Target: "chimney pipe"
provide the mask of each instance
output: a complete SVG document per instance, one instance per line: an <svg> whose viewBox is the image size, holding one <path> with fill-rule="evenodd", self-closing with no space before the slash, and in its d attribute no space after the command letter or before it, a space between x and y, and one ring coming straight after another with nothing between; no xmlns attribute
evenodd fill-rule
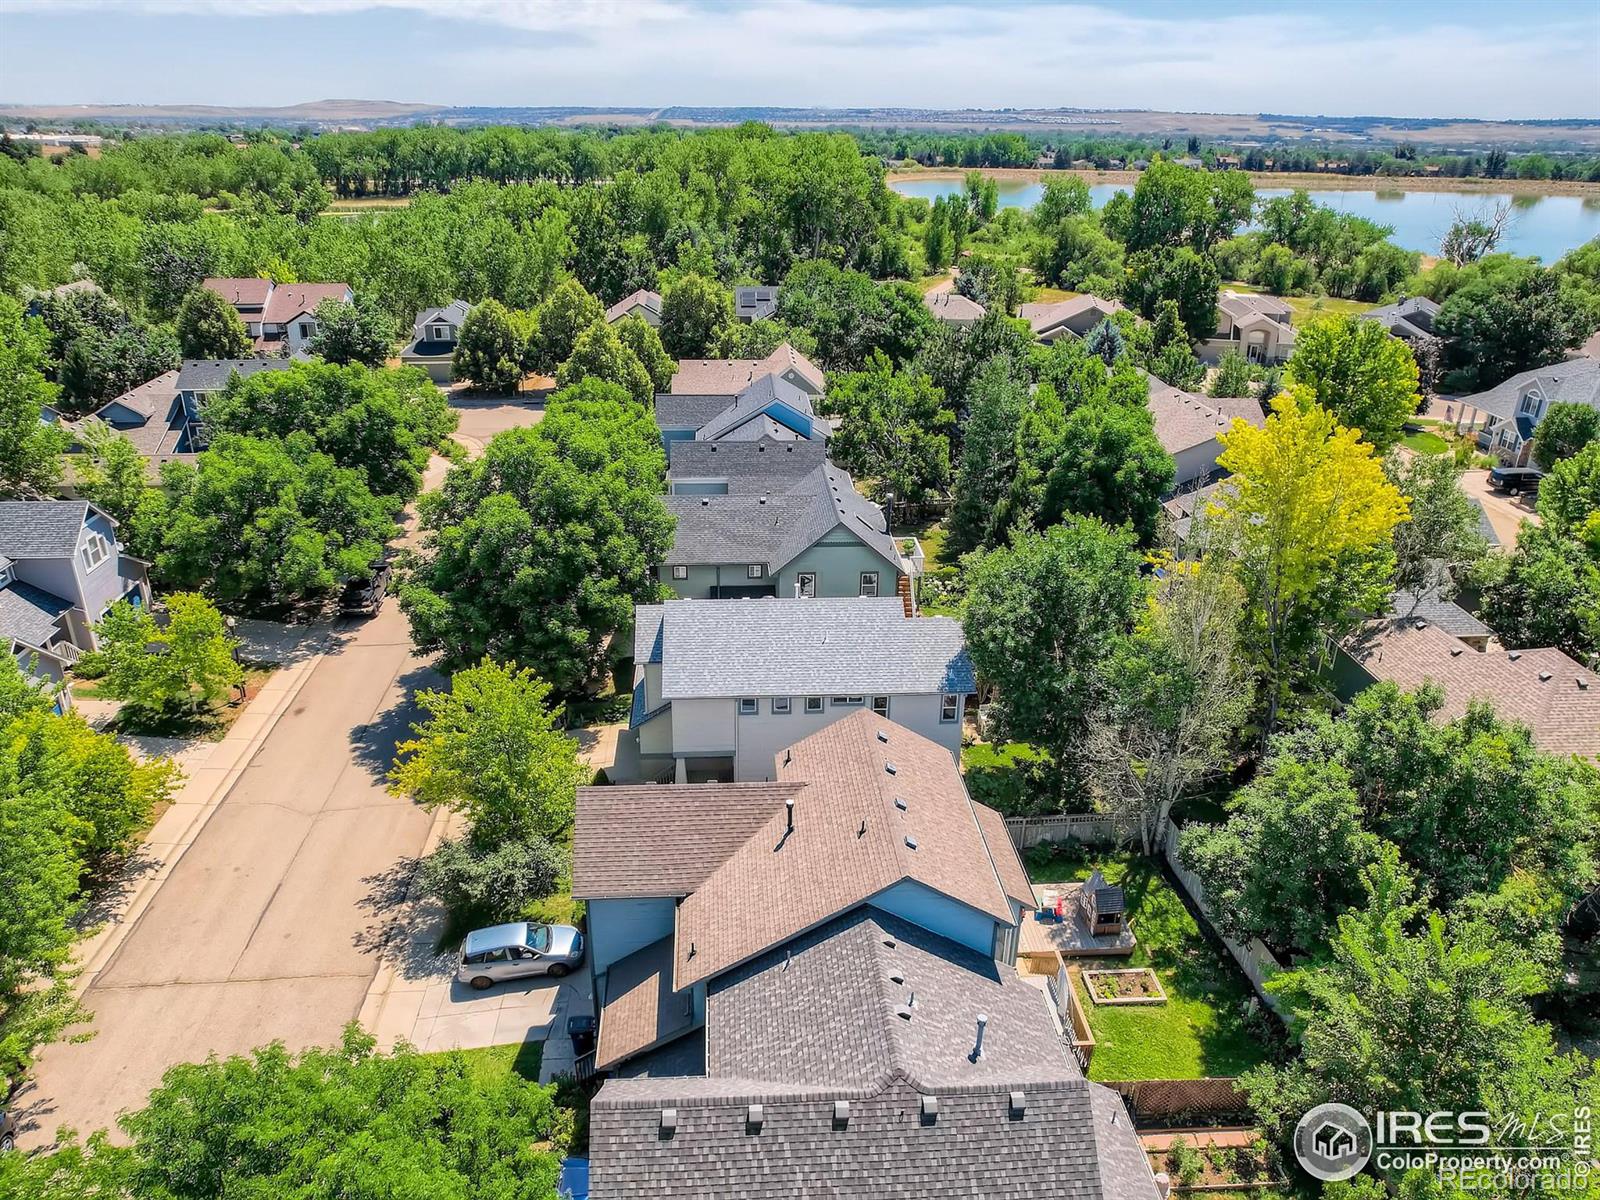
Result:
<svg viewBox="0 0 1600 1200"><path fill-rule="evenodd" d="M787 826L786 833L792 833L794 829L794 814L795 802L792 796L786 799L786 806Z"/></svg>
<svg viewBox="0 0 1600 1200"><path fill-rule="evenodd" d="M988 1016L981 1013L977 1017L977 1030L976 1041L971 1060L975 1062L983 1058L983 1045Z"/></svg>

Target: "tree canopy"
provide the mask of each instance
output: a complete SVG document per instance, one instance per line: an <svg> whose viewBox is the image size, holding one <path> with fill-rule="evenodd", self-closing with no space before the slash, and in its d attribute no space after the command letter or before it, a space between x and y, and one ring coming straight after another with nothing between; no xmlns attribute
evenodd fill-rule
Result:
<svg viewBox="0 0 1600 1200"><path fill-rule="evenodd" d="M1297 330L1295 348L1287 367L1288 382L1309 388L1317 403L1333 414L1340 424L1359 432L1364 440L1382 452L1399 440L1405 422L1418 408L1418 369L1406 341L1392 336L1377 322L1344 315L1317 318Z"/></svg>

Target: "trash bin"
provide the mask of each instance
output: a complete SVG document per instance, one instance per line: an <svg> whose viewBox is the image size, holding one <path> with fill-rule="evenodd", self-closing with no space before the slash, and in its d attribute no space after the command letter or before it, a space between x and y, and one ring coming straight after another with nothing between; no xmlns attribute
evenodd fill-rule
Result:
<svg viewBox="0 0 1600 1200"><path fill-rule="evenodd" d="M573 1045L575 1055L580 1057L592 1051L595 1046L597 1027L597 1019L592 1016L570 1016L567 1021L567 1033Z"/></svg>

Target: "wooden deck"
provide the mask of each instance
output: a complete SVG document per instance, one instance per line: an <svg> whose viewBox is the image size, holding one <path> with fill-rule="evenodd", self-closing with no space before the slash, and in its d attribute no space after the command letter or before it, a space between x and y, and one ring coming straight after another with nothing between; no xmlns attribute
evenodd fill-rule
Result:
<svg viewBox="0 0 1600 1200"><path fill-rule="evenodd" d="M1034 886L1035 895L1042 906L1046 893L1061 893L1064 897L1065 919L1057 920L1052 913L1047 915L1043 909L1026 915L1021 926L1019 940L1019 956L1058 954L1068 957L1124 957L1132 954L1137 944L1131 925L1116 936L1094 935L1076 902L1082 883L1054 883Z"/></svg>

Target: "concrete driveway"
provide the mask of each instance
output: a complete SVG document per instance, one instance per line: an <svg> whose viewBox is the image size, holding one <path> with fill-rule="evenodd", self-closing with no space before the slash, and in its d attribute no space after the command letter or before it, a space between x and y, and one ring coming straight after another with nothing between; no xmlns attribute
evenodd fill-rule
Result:
<svg viewBox="0 0 1600 1200"><path fill-rule="evenodd" d="M1537 525L1542 522L1535 509L1535 496L1510 497L1506 493L1493 491L1488 484L1488 470L1472 469L1463 473L1459 481L1464 492L1481 503L1502 546L1508 551L1515 549L1521 524L1525 520Z"/></svg>
<svg viewBox="0 0 1600 1200"><path fill-rule="evenodd" d="M537 424L544 417L543 403L513 402L503 399L475 399L470 394L457 390L450 395L450 407L458 414L458 427L453 437L473 458L481 454L484 446L495 434L511 429Z"/></svg>
<svg viewBox="0 0 1600 1200"><path fill-rule="evenodd" d="M111 1125L120 1110L138 1106L172 1064L243 1052L278 1038L294 1049L337 1041L342 1027L360 1013L417 854L427 840L432 819L409 801L386 794L382 782L396 743L413 718L409 697L417 686L438 686L438 679L411 647L406 622L390 597L379 615L349 630L335 649L313 667L298 694L86 989L82 999L93 1014L90 1040L49 1044L41 1053L33 1080L19 1098L23 1146L47 1144L62 1123L86 1132Z"/></svg>

